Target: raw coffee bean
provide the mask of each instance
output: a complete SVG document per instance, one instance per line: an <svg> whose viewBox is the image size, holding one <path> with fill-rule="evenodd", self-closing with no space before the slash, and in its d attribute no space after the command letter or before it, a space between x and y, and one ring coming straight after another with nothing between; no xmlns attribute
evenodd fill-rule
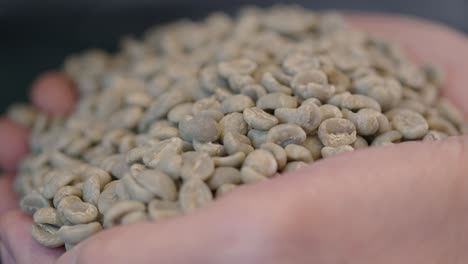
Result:
<svg viewBox="0 0 468 264"><path fill-rule="evenodd" d="M251 128L261 130L268 130L272 128L274 126L278 124L278 119L274 116L267 113L261 109L256 107L252 107L254 108L248 108L244 109L243 113L243 117L245 121L249 126Z"/></svg>
<svg viewBox="0 0 468 264"><path fill-rule="evenodd" d="M213 174L215 166L213 160L208 154L200 152L187 152L182 155L183 161L183 165L181 171L181 177L186 181L191 180L189 179L195 178L199 179L203 181L207 180Z"/></svg>
<svg viewBox="0 0 468 264"><path fill-rule="evenodd" d="M151 201L148 205L148 215L151 220L159 220L169 218L180 215L182 213L181 211L180 204L177 202L165 201L155 199Z"/></svg>
<svg viewBox="0 0 468 264"><path fill-rule="evenodd" d="M321 124L318 131L318 136L324 146L337 147L343 145L348 145L353 143L356 139L356 128L352 122L345 119L335 118L324 120Z"/></svg>
<svg viewBox="0 0 468 264"><path fill-rule="evenodd" d="M266 110L273 110L279 108L295 108L298 106L298 102L297 98L287 95L283 93L270 93L260 97L257 101L256 106L261 109Z"/></svg>
<svg viewBox="0 0 468 264"><path fill-rule="evenodd" d="M240 170L230 167L217 167L214 172L211 178L209 179L208 184L211 189L214 190L218 189L221 186L227 184L240 184L241 182Z"/></svg>
<svg viewBox="0 0 468 264"><path fill-rule="evenodd" d="M193 117L185 117L179 124L179 132L183 140L191 142L194 140L201 142L211 142L215 141L219 138L220 134L220 128L218 124L214 119L204 116L198 116Z"/></svg>
<svg viewBox="0 0 468 264"><path fill-rule="evenodd" d="M64 243L62 239L58 236L58 228L51 225L43 224L33 224L30 232L33 239L40 244L47 247L51 247L54 248L59 247L64 245Z"/></svg>
<svg viewBox="0 0 468 264"><path fill-rule="evenodd" d="M266 141L280 145L284 147L290 144L300 144L304 142L306 138L306 134L302 128L297 125L293 124L280 124L270 129L267 135Z"/></svg>
<svg viewBox="0 0 468 264"><path fill-rule="evenodd" d="M236 189L238 186L239 185L231 184L222 184L216 191L216 198L218 199L222 197Z"/></svg>
<svg viewBox="0 0 468 264"><path fill-rule="evenodd" d="M323 158L327 158L338 155L343 153L350 152L354 151L354 148L352 146L346 145L339 145L341 146L333 147L327 146L322 149L322 156Z"/></svg>
<svg viewBox="0 0 468 264"><path fill-rule="evenodd" d="M179 194L179 199L182 211L186 213L191 212L196 209L207 206L208 204L212 202L213 198L210 188L202 181L196 178L192 178L181 186Z"/></svg>
<svg viewBox="0 0 468 264"><path fill-rule="evenodd" d="M398 113L392 118L392 123L396 130L400 132L403 136L403 138L410 140L419 139L425 136L429 130L429 126L428 122L424 118L424 117L417 113L413 111L409 110L403 110Z"/></svg>
<svg viewBox="0 0 468 264"><path fill-rule="evenodd" d="M86 239L96 233L102 230L102 225L98 222L90 222L92 223L73 225L75 226L62 226L57 232L57 234L62 241L67 244L73 244L75 245Z"/></svg>

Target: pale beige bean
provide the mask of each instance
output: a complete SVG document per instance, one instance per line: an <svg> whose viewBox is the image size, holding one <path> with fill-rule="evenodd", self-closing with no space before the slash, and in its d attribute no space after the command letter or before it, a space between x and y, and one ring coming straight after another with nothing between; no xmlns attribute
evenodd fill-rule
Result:
<svg viewBox="0 0 468 264"><path fill-rule="evenodd" d="M280 146L276 144L272 143L265 143L260 146L260 148L269 152L273 155L276 161L278 168L278 170L282 170L286 164L288 159L286 151Z"/></svg>
<svg viewBox="0 0 468 264"><path fill-rule="evenodd" d="M204 207L211 203L213 199L212 193L209 187L202 181L196 178L193 178L188 181L183 183L180 189L179 196L179 201L183 212L188 213L193 211L196 209Z"/></svg>
<svg viewBox="0 0 468 264"><path fill-rule="evenodd" d="M442 132L447 134L450 136L455 136L459 135L459 133L456 127L449 121L441 117L431 117L427 118L427 123L429 127L429 129Z"/></svg>
<svg viewBox="0 0 468 264"><path fill-rule="evenodd" d="M23 212L29 215L34 215L37 210L41 208L46 208L51 206L50 201L40 194L39 192L35 191L31 191L25 196L21 199L20 203L20 207Z"/></svg>
<svg viewBox="0 0 468 264"><path fill-rule="evenodd" d="M69 204L65 207L63 207L62 213L67 221L73 224L84 224L92 222L96 220L98 216L98 212L97 208L93 205L88 203L80 202L77 202Z"/></svg>
<svg viewBox="0 0 468 264"><path fill-rule="evenodd" d="M49 207L47 208L40 208L34 213L33 218L34 223L39 224L46 224L58 227L62 226L63 224L59 217L58 216L57 211L55 208Z"/></svg>
<svg viewBox="0 0 468 264"><path fill-rule="evenodd" d="M147 216L146 212L138 211L134 211L136 212L132 212L122 217L120 221L120 224L124 225L129 224L140 222L148 220L148 216Z"/></svg>
<svg viewBox="0 0 468 264"><path fill-rule="evenodd" d="M298 73L299 72L309 70L314 70L318 69L320 65L320 61L316 58L297 52L289 54L282 63L282 67L286 73L290 75L294 75Z"/></svg>
<svg viewBox="0 0 468 264"><path fill-rule="evenodd" d="M316 160L320 159L321 157L321 150L323 147L323 145L318 136L308 136L304 142L302 144L304 147L308 149L311 154L313 159Z"/></svg>
<svg viewBox="0 0 468 264"><path fill-rule="evenodd" d="M322 143L322 144L326 146L337 147L341 145L348 145L353 143L356 139L356 128L352 122L348 120L344 119L334 118L324 120L321 124L318 131L318 136Z"/></svg>
<svg viewBox="0 0 468 264"><path fill-rule="evenodd" d="M184 117L187 116L192 115L192 109L194 105L193 103L183 103L174 107L169 111L168 116L168 120L171 122L176 124L183 120Z"/></svg>
<svg viewBox="0 0 468 264"><path fill-rule="evenodd" d="M223 137L228 133L236 133L244 135L246 135L248 131L248 126L244 119L243 114L235 112L236 113L231 113L225 116L221 119L219 123L220 125L220 132L221 138L225 138Z"/></svg>
<svg viewBox="0 0 468 264"><path fill-rule="evenodd" d="M256 107L251 107L253 108L248 108L244 109L243 113L243 117L245 121L249 126L251 128L261 130L268 130L272 128L274 126L278 124L278 119L274 116L269 114L261 109Z"/></svg>
<svg viewBox="0 0 468 264"><path fill-rule="evenodd" d="M215 96L209 96L211 97L204 98L194 103L193 102L192 111L192 116L196 116L201 112L207 110L216 110L220 111L221 109L221 103L217 100Z"/></svg>
<svg viewBox="0 0 468 264"><path fill-rule="evenodd" d="M102 230L102 225L98 222L90 222L92 223L73 225L75 226L62 226L57 232L57 234L64 243L68 244L75 245L83 241Z"/></svg>
<svg viewBox="0 0 468 264"><path fill-rule="evenodd" d="M120 198L116 190L117 185L120 181L118 179L117 181L113 181L107 184L100 195L98 201L97 206L101 214L105 214L109 208L120 200Z"/></svg>
<svg viewBox="0 0 468 264"><path fill-rule="evenodd" d="M240 184L241 182L240 170L230 167L219 167L217 168L216 168L211 178L209 179L208 184L211 189L214 190L218 189L221 186L225 184Z"/></svg>
<svg viewBox="0 0 468 264"><path fill-rule="evenodd" d="M423 141L437 141L442 140L448 137L449 136L445 133L437 131L430 130L425 136L424 135Z"/></svg>
<svg viewBox="0 0 468 264"><path fill-rule="evenodd" d="M348 97L352 95L351 94L350 92L342 92L344 93L339 93L334 95L329 99L327 100L327 104L330 104L339 107L341 107L342 102Z"/></svg>
<svg viewBox="0 0 468 264"><path fill-rule="evenodd" d="M304 142L306 138L306 134L303 129L299 126L294 124L280 124L270 129L267 135L266 142L274 143L280 145L284 147L290 144L300 144Z"/></svg>
<svg viewBox="0 0 468 264"><path fill-rule="evenodd" d="M246 155L244 152L238 152L229 156L221 157L214 157L213 160L216 167L232 167L236 168L240 167L245 159Z"/></svg>
<svg viewBox="0 0 468 264"><path fill-rule="evenodd" d="M268 180L268 178L255 170L251 167L245 166L243 166L241 170L241 178L243 183L246 184L251 184L263 181Z"/></svg>
<svg viewBox="0 0 468 264"><path fill-rule="evenodd" d="M201 142L211 142L215 141L219 138L220 134L220 128L218 124L214 119L204 116L198 116L193 117L185 117L179 124L179 132L181 137L186 141L191 142L194 140Z"/></svg>
<svg viewBox="0 0 468 264"><path fill-rule="evenodd" d="M311 154L308 149L302 146L294 144L290 144L285 147L285 151L287 156L288 161L298 161L309 162L313 161L312 155Z"/></svg>
<svg viewBox="0 0 468 264"><path fill-rule="evenodd" d="M390 145L396 143L400 142L402 140L403 136L400 132L395 130L391 130L378 136L373 140L371 145L374 146Z"/></svg>
<svg viewBox="0 0 468 264"><path fill-rule="evenodd" d="M82 189L74 186L64 186L58 190L54 196L53 200L53 204L57 209L58 205L63 198L67 196L73 196L82 197Z"/></svg>
<svg viewBox="0 0 468 264"><path fill-rule="evenodd" d="M356 114L346 109L343 109L343 117L346 119L352 121L355 126L358 134L364 136L368 136L376 134L379 129L379 123L377 117L380 113L372 109L361 109Z"/></svg>
<svg viewBox="0 0 468 264"><path fill-rule="evenodd" d="M277 92L282 93L289 95L293 94L292 93L292 89L279 83L273 75L269 72L265 72L262 77L261 82L261 83L266 89L269 93L273 93Z"/></svg>
<svg viewBox="0 0 468 264"><path fill-rule="evenodd" d="M342 145L335 147L325 146L322 150L322 156L323 158L327 158L341 154L354 151L354 149L352 146L346 145Z"/></svg>
<svg viewBox="0 0 468 264"><path fill-rule="evenodd" d="M255 83L255 79L249 75L235 74L228 76L228 81L230 89L236 93L240 93L244 86L251 85Z"/></svg>
<svg viewBox="0 0 468 264"><path fill-rule="evenodd" d="M218 65L218 73L222 76L226 78L234 74L244 74L248 75L254 72L257 67L257 64L253 61L249 59L245 58L242 58L238 59L222 62Z"/></svg>
<svg viewBox="0 0 468 264"><path fill-rule="evenodd" d="M429 127L428 122L421 115L416 112L409 110L403 110L398 113L392 118L392 123L395 129L401 133L405 139L412 140L419 139L423 137L427 134Z"/></svg>
<svg viewBox="0 0 468 264"><path fill-rule="evenodd" d="M30 233L33 239L41 245L48 247L56 248L57 247L63 246L64 243L62 239L58 236L57 231L58 233L58 228L51 225L43 224L33 224Z"/></svg>
<svg viewBox="0 0 468 264"><path fill-rule="evenodd" d="M360 136L357 136L356 140L351 146L355 149L363 149L369 147L369 145L367 141L367 140Z"/></svg>
<svg viewBox="0 0 468 264"><path fill-rule="evenodd" d="M223 141L226 152L230 155L234 154L238 152L243 152L247 154L253 151L254 149L251 144L251 143L250 139L246 136L240 134L232 133L228 132L230 133L225 134Z"/></svg>
<svg viewBox="0 0 468 264"><path fill-rule="evenodd" d="M240 95L233 95L226 98L222 101L221 105L221 109L224 114L227 114L235 112L242 112L244 109L249 108L255 106L255 104L253 100L249 97L248 96L239 94Z"/></svg>
<svg viewBox="0 0 468 264"><path fill-rule="evenodd" d="M283 93L270 93L260 97L257 101L256 106L261 109L266 110L268 109L273 110L279 108L297 108L298 104L298 102L297 98L287 95Z"/></svg>
<svg viewBox="0 0 468 264"><path fill-rule="evenodd" d="M180 205L178 202L165 201L155 199L151 201L148 205L148 215L151 221L152 220L160 220L169 218L177 216L181 214L181 210Z"/></svg>
<svg viewBox="0 0 468 264"><path fill-rule="evenodd" d="M71 183L73 181L78 178L78 176L71 172L66 170L51 170L53 171L49 172L51 174L47 181L45 182L43 187L41 191L41 193L44 197L48 199L52 199L57 191L62 187L67 185Z"/></svg>
<svg viewBox="0 0 468 264"><path fill-rule="evenodd" d="M247 134L248 138L250 139L252 144L254 148L259 148L262 144L266 143L266 142L268 131L259 130L253 129L251 129Z"/></svg>
<svg viewBox="0 0 468 264"><path fill-rule="evenodd" d="M345 108L353 111L358 110L365 108L369 108L381 112L381 107L379 103L374 99L370 97L362 95L356 94L352 95L349 95L344 97L341 102L340 106L341 108Z"/></svg>
<svg viewBox="0 0 468 264"><path fill-rule="evenodd" d="M343 117L342 113L339 108L333 105L329 104L325 104L320 106L321 117L322 121L327 119L334 118L341 118Z"/></svg>
<svg viewBox="0 0 468 264"><path fill-rule="evenodd" d="M123 217L128 214L137 211L145 211L145 206L142 202L136 201L121 201L116 203L104 214L103 223L104 228L109 228L115 225L118 225Z"/></svg>
<svg viewBox="0 0 468 264"><path fill-rule="evenodd" d="M306 134L310 134L314 132L320 124L322 120L322 115L319 107L315 104L302 104L299 108L295 109L287 108L280 108L275 110L275 115L281 123L286 123L295 124L301 127L306 133Z"/></svg>
<svg viewBox="0 0 468 264"><path fill-rule="evenodd" d="M194 150L198 152L202 152L206 153L210 156L222 156L224 153L224 146L219 144L209 142L207 143L202 143L195 140L193 142L193 146Z"/></svg>
<svg viewBox="0 0 468 264"><path fill-rule="evenodd" d="M136 182L147 190L148 190L158 197L164 200L168 200L172 201L177 198L177 188L172 178L164 173L160 171L154 170L144 170L134 176Z"/></svg>
<svg viewBox="0 0 468 264"><path fill-rule="evenodd" d="M275 158L268 150L258 149L248 154L243 164L243 167L249 167L266 177L271 177L276 173L278 166Z"/></svg>
<svg viewBox="0 0 468 264"><path fill-rule="evenodd" d="M130 199L138 201L147 202L154 198L155 195L150 191L136 182L135 177L129 174L128 174L121 179L121 183L124 187L124 189L128 195Z"/></svg>
<svg viewBox="0 0 468 264"><path fill-rule="evenodd" d="M263 96L267 94L267 93L266 89L262 86L257 84L250 84L252 85L247 85L242 88L241 93L241 94L245 95L249 97L253 100L256 101Z"/></svg>

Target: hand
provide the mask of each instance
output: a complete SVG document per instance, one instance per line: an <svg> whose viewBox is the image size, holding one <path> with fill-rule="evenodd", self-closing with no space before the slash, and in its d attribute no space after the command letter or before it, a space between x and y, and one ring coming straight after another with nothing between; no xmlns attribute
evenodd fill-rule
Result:
<svg viewBox="0 0 468 264"><path fill-rule="evenodd" d="M443 142L429 143L409 143L357 152L318 162L307 168L275 179L266 183L244 187L208 207L190 215L156 223L141 223L107 230L85 241L59 259L60 251L42 248L29 238L30 219L17 211L11 211L2 217L0 227L2 243L2 255L6 263L52 263L55 259L59 263L224 263L464 263L468 262L468 180L467 176L468 138L455 138ZM468 114L468 105L462 103L468 96L468 92L465 88L468 78L463 72L468 66L468 38L442 26L423 21L399 17L359 15L349 15L349 19L357 27L399 42L418 61L427 60L443 66L448 72L448 82L444 90L447 96ZM8 199L1 193L1 203Z"/></svg>

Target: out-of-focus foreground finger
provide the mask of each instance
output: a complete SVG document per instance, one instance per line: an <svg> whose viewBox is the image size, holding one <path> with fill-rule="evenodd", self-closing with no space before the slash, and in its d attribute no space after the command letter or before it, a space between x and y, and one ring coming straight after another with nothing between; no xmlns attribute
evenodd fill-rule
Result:
<svg viewBox="0 0 468 264"><path fill-rule="evenodd" d="M14 171L19 160L28 150L28 133L27 129L15 123L7 118L0 118L0 166L6 171Z"/></svg>
<svg viewBox="0 0 468 264"><path fill-rule="evenodd" d="M0 221L0 238L2 242L2 255L4 254L14 261L15 264L28 264L32 263L37 264L47 264L54 263L59 256L65 252L63 248L52 249L41 246L31 238L30 231L32 222L31 218L18 210L11 211L1 216Z"/></svg>
<svg viewBox="0 0 468 264"><path fill-rule="evenodd" d="M39 76L33 83L31 89L31 101L42 110L50 114L58 114L65 115L71 112L77 99L77 92L73 82L63 73L55 71L49 71Z"/></svg>
<svg viewBox="0 0 468 264"><path fill-rule="evenodd" d="M13 209L17 207L17 203L16 196L13 189L13 181L14 179L12 175L1 175L0 178L0 216L7 212L8 211Z"/></svg>
<svg viewBox="0 0 468 264"><path fill-rule="evenodd" d="M468 81L468 74L465 73L468 66L468 37L462 33L443 25L422 19L403 16L379 14L353 13L348 13L347 18L354 27L377 36L380 36L393 41L399 45L408 53L409 57L420 64L427 63L431 63L441 66L444 70L446 74L446 82L444 88L444 93L448 97L468 115L468 106L465 102L468 97L468 89L466 89Z"/></svg>

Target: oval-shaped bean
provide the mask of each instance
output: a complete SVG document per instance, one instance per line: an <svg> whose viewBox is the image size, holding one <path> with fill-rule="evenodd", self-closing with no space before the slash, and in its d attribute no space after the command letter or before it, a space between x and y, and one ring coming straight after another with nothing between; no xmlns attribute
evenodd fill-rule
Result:
<svg viewBox="0 0 468 264"><path fill-rule="evenodd" d="M297 98L287 95L283 93L270 93L260 97L257 101L256 106L261 109L266 110L268 109L273 110L279 108L297 108L298 104L298 102Z"/></svg>
<svg viewBox="0 0 468 264"><path fill-rule="evenodd" d="M121 218L130 213L137 211L145 211L145 206L142 202L129 200L127 201L120 201L115 204L104 214L103 223L104 228L108 228L118 224L120 223Z"/></svg>
<svg viewBox="0 0 468 264"><path fill-rule="evenodd" d="M218 124L214 119L204 116L198 116L193 117L187 117L183 119L183 120L179 122L179 132L182 138L186 141L191 142L194 140L201 142L210 142L215 141L219 138L220 134L220 128Z"/></svg>
<svg viewBox="0 0 468 264"><path fill-rule="evenodd" d="M59 217L58 216L57 211L55 208L49 207L47 208L40 208L34 213L33 217L33 221L37 224L46 224L58 227L62 226L63 224Z"/></svg>
<svg viewBox="0 0 468 264"><path fill-rule="evenodd" d="M301 161L294 161L292 162L288 162L286 166L284 168L282 172L283 173L285 173L297 170L305 167L309 165L305 162Z"/></svg>
<svg viewBox="0 0 468 264"><path fill-rule="evenodd" d="M181 214L181 210L180 206L178 202L164 201L155 199L151 201L148 205L148 215L151 220L159 220L173 217Z"/></svg>
<svg viewBox="0 0 468 264"><path fill-rule="evenodd" d="M246 155L244 152L238 152L229 156L221 157L214 157L213 160L216 167L232 167L236 168L240 167L245 159Z"/></svg>
<svg viewBox="0 0 468 264"><path fill-rule="evenodd" d="M306 138L306 140L301 144L308 149L311 154L313 159L316 160L320 159L321 157L321 150L323 147L323 145L318 136L310 136Z"/></svg>
<svg viewBox="0 0 468 264"><path fill-rule="evenodd" d="M215 169L215 170L212 177L209 179L208 184L211 189L214 190L218 189L221 186L225 184L239 184L241 181L240 171L237 169L230 167L219 167Z"/></svg>
<svg viewBox="0 0 468 264"><path fill-rule="evenodd" d="M392 118L392 123L395 129L401 133L405 139L411 140L423 138L427 133L429 129L429 125L423 116L413 111L409 110L403 110L398 113Z"/></svg>
<svg viewBox="0 0 468 264"><path fill-rule="evenodd" d="M36 191L32 191L22 198L20 202L20 207L23 212L29 215L34 215L37 210L41 208L45 208L50 207L50 203L48 199L47 199L38 192Z"/></svg>
<svg viewBox="0 0 468 264"><path fill-rule="evenodd" d="M268 150L258 149L248 154L243 164L243 167L250 167L259 173L266 177L271 177L276 173L278 166L275 158Z"/></svg>
<svg viewBox="0 0 468 264"><path fill-rule="evenodd" d="M348 145L353 143L356 139L356 128L352 122L348 120L344 119L334 118L324 120L321 124L318 131L318 136L322 143L322 144L326 146L337 147L341 145Z"/></svg>
<svg viewBox="0 0 468 264"><path fill-rule="evenodd" d="M280 146L276 144L272 143L265 143L260 146L260 148L265 150L269 152L273 155L275 159L279 170L282 170L286 164L287 162L287 155L285 150Z"/></svg>
<svg viewBox="0 0 468 264"><path fill-rule="evenodd" d="M224 114L227 114L235 112L242 112L244 109L252 107L255 105L254 101L249 97L245 95L239 94L237 95L233 95L226 98L222 101L221 105L221 109Z"/></svg>
<svg viewBox="0 0 468 264"><path fill-rule="evenodd" d="M218 199L222 197L236 189L238 186L239 185L231 184L222 184L216 191L216 198Z"/></svg>
<svg viewBox="0 0 468 264"><path fill-rule="evenodd" d="M285 147L285 151L287 156L288 161L298 161L309 162L313 161L312 155L311 154L308 149L300 145L292 144L290 144Z"/></svg>
<svg viewBox="0 0 468 264"><path fill-rule="evenodd" d="M335 147L325 146L322 150L322 156L323 158L327 158L338 155L340 154L354 151L354 149L352 146L346 145L342 145Z"/></svg>
<svg viewBox="0 0 468 264"><path fill-rule="evenodd" d="M98 215L98 211L96 207L93 205L88 203L80 202L74 202L76 203L72 203L65 207L63 207L62 211L64 216L70 223L75 224L84 224L92 222L96 220Z"/></svg>
<svg viewBox="0 0 468 264"><path fill-rule="evenodd" d="M248 108L244 109L243 113L243 117L246 122L251 128L261 130L268 130L274 126L278 124L278 119L274 116L269 114L261 109L256 107L251 107L253 108Z"/></svg>
<svg viewBox="0 0 468 264"><path fill-rule="evenodd" d="M174 182L171 177L160 171L154 170L143 170L134 177L136 182L151 192L158 197L165 200L174 201L177 197L177 188Z"/></svg>
<svg viewBox="0 0 468 264"><path fill-rule="evenodd" d="M304 142L307 136L303 129L299 126L294 124L280 124L270 129L267 135L266 141L280 145L283 147L287 146L289 144L300 144Z"/></svg>
<svg viewBox="0 0 468 264"><path fill-rule="evenodd" d="M227 133L224 137L223 141L226 152L231 155L236 153L239 152L243 152L247 154L254 150L248 137L240 134L231 133Z"/></svg>
<svg viewBox="0 0 468 264"><path fill-rule="evenodd" d="M81 242L102 230L102 225L98 222L90 222L92 223L73 225L75 226L63 226L56 232L62 241L67 244L71 244L75 245Z"/></svg>
<svg viewBox="0 0 468 264"><path fill-rule="evenodd" d="M391 130L378 136L373 140L371 145L373 146L377 146L388 145L400 142L403 137L403 136L400 132L395 130Z"/></svg>
<svg viewBox="0 0 468 264"><path fill-rule="evenodd" d="M54 196L53 200L53 204L57 209L58 205L63 198L67 196L74 196L81 197L82 195L82 189L78 188L74 186L65 186L61 188L60 188Z"/></svg>
<svg viewBox="0 0 468 264"><path fill-rule="evenodd" d="M105 186L102 192L99 197L97 205L99 210L101 214L105 214L110 207L114 204L120 199L119 196L116 191L117 183L118 185L119 181L112 181Z"/></svg>
<svg viewBox="0 0 468 264"><path fill-rule="evenodd" d="M255 170L251 167L245 166L243 166L241 170L241 178L243 183L246 184L251 184L262 181L268 180L268 178Z"/></svg>
<svg viewBox="0 0 468 264"><path fill-rule="evenodd" d="M231 113L223 117L220 121L221 138L225 138L223 137L228 133L236 133L244 135L246 135L248 130L248 126L244 119L243 114L235 112L236 113Z"/></svg>
<svg viewBox="0 0 468 264"><path fill-rule="evenodd" d="M78 178L78 176L71 172L66 170L54 170L49 173L53 174L53 175L49 177L47 181L45 182L41 192L44 197L48 199L52 199L57 191L62 187L67 185L73 181Z"/></svg>
<svg viewBox="0 0 468 264"><path fill-rule="evenodd" d="M33 239L40 244L44 246L49 247L55 248L58 247L63 246L64 243L62 239L57 235L58 228L51 225L43 224L33 224L30 233Z"/></svg>
<svg viewBox="0 0 468 264"><path fill-rule="evenodd" d="M202 181L196 178L192 178L181 186L179 194L179 200L182 210L186 213L192 212L196 209L206 206L212 202L213 198L212 193L209 187Z"/></svg>

